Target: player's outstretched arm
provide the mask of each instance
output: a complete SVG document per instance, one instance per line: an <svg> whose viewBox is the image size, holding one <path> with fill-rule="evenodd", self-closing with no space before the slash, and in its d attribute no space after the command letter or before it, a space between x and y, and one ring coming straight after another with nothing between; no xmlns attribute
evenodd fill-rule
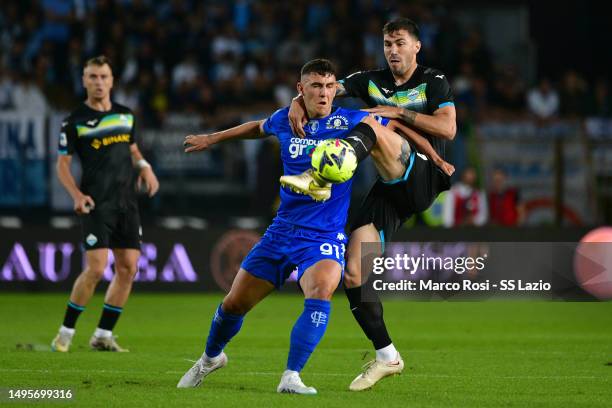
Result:
<svg viewBox="0 0 612 408"><path fill-rule="evenodd" d="M188 153L207 150L212 146L216 144L230 140L245 139L251 139L261 137L265 135L263 128L264 119L259 121L251 121L232 128L211 134L189 135L185 137L183 145L185 153Z"/></svg>
<svg viewBox="0 0 612 408"><path fill-rule="evenodd" d="M455 170L454 166L442 159L427 139L414 130L397 120L391 120L387 126L390 129L403 136L414 144L418 151L425 155L437 165L442 170L449 176L453 174Z"/></svg>
<svg viewBox="0 0 612 408"><path fill-rule="evenodd" d="M157 178L152 169L151 165L145 160L136 143L132 143L130 146L130 151L132 158L132 160L135 165L140 171L137 182L137 186L140 190L141 185L145 186L148 196L151 197L159 190L159 183Z"/></svg>
<svg viewBox="0 0 612 408"><path fill-rule="evenodd" d="M393 106L380 105L373 108L363 109L365 111L391 119L396 119L401 120L412 126L433 136L449 140L453 140L456 133L456 112L454 106L446 106L439 108L431 115L416 112L401 107Z"/></svg>

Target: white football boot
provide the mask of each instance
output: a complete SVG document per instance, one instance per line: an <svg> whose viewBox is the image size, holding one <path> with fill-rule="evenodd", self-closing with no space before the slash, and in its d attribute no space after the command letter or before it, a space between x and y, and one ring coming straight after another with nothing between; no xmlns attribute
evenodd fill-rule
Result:
<svg viewBox="0 0 612 408"><path fill-rule="evenodd" d="M306 386L302 381L300 377L298 372L289 370L285 370L281 378L281 380L277 388L277 393L286 393L308 395L317 395L317 390L313 387Z"/></svg>
<svg viewBox="0 0 612 408"><path fill-rule="evenodd" d="M399 353L398 353L395 361L389 362L383 362L376 360L371 361L364 365L363 371L353 380L349 387L350 391L360 391L368 389L375 385L380 380L385 377L401 373L404 367L404 363Z"/></svg>
<svg viewBox="0 0 612 408"><path fill-rule="evenodd" d="M209 358L203 355L195 363L182 377L177 385L177 388L191 388L200 386L200 385L205 377L214 371L227 365L228 359L225 353L221 351L221 354L214 358Z"/></svg>

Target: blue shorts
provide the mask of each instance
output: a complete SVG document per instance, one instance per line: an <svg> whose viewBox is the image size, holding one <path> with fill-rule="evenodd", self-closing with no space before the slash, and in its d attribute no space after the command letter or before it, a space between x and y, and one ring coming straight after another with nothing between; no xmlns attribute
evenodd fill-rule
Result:
<svg viewBox="0 0 612 408"><path fill-rule="evenodd" d="M241 267L254 276L271 282L276 288L280 288L293 271L297 268L298 274L297 278L298 282L305 271L320 260L329 259L336 261L341 267L342 272L340 282L344 273L345 262L344 258L347 239L343 230L333 233L325 233L275 221L266 231L259 243L255 245L243 261Z"/></svg>

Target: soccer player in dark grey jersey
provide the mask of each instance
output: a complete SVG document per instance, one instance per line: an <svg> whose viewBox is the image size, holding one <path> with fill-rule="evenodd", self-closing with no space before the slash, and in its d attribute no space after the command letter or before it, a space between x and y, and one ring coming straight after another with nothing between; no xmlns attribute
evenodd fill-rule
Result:
<svg viewBox="0 0 612 408"><path fill-rule="evenodd" d="M404 365L400 355L391 341L383 319L383 308L375 293L370 294L378 300L374 302L362 302L361 292L368 289L361 277L361 243L366 242L382 242L389 239L412 214L426 210L441 191L450 187L449 172L442 169L422 154L411 155L409 170L402 178L391 181L378 180L360 207L352 224L347 256L347 268L344 277L345 290L354 316L376 350L376 358L351 384L349 388L355 391L367 389L386 376L401 372ZM456 115L452 92L444 74L440 71L417 64L416 58L421 46L417 24L408 19L400 18L386 24L383 29L384 51L389 68L379 70L358 72L340 81L337 94L361 98L370 107L369 112L382 116L400 120L427 139L441 157L445 159L445 142L454 138L456 131ZM303 125L308 121L299 95L292 103L289 117L294 133L303 136ZM363 132L363 136L354 138L354 148L361 149L365 145L369 151L376 140L372 132ZM283 181L288 185L309 194L309 186L322 187L314 182L307 182L301 177ZM400 160L406 159L401 152L396 152Z"/></svg>
<svg viewBox="0 0 612 408"><path fill-rule="evenodd" d="M59 142L57 168L58 178L74 200L74 210L79 216L82 226L82 242L86 250L86 266L75 282L70 297L62 325L51 346L54 351L68 352L75 330L76 320L90 299L107 266L109 248L113 250L115 262L115 274L106 293L101 319L90 341L90 345L93 349L105 351L127 351L119 346L112 335L112 331L128 298L137 269L142 234L137 204L136 185L144 184L150 197L159 189L159 183L151 167L143 157L136 144L133 112L128 108L112 102L109 96L113 85L112 71L107 57L101 56L86 61L83 74L83 84L87 93L87 99L63 122ZM82 182L78 187L70 170L72 156L75 152L79 157L83 170ZM134 168L138 169L137 181Z"/></svg>

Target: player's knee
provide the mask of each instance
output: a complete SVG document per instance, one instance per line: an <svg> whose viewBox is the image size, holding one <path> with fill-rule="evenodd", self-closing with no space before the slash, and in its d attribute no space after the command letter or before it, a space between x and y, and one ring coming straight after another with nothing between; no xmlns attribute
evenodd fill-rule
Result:
<svg viewBox="0 0 612 408"><path fill-rule="evenodd" d="M337 287L337 281L335 284L331 282L323 282L323 281L315 284L310 287L305 293L305 297L308 298L324 300L331 300L336 287Z"/></svg>
<svg viewBox="0 0 612 408"><path fill-rule="evenodd" d="M104 274L105 265L88 265L82 273L82 274L88 281L95 284L99 282L102 278Z"/></svg>
<svg viewBox="0 0 612 408"><path fill-rule="evenodd" d="M122 279L129 280L133 280L137 272L137 265L115 265L115 270L118 276Z"/></svg>
<svg viewBox="0 0 612 408"><path fill-rule="evenodd" d="M251 309L250 305L245 302L241 299L231 295L227 295L224 299L222 303L222 308L224 312L237 315L243 315L247 313Z"/></svg>

